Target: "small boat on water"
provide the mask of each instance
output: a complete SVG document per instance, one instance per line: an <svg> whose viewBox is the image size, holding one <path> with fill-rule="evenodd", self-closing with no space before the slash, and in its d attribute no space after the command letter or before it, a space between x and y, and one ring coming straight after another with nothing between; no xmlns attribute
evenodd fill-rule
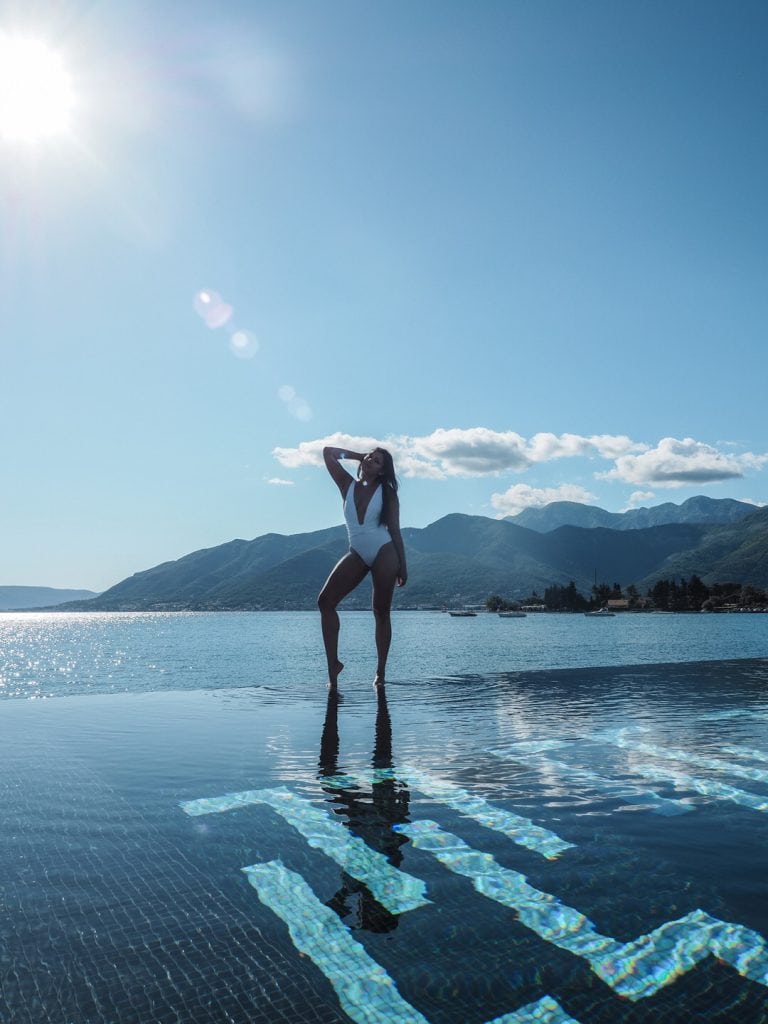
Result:
<svg viewBox="0 0 768 1024"><path fill-rule="evenodd" d="M476 617L477 613L475 611L467 610L449 610L449 615L453 617Z"/></svg>
<svg viewBox="0 0 768 1024"><path fill-rule="evenodd" d="M519 618L526 617L527 613L517 610L508 610L506 611L500 611L497 613L499 617L504 618Z"/></svg>
<svg viewBox="0 0 768 1024"><path fill-rule="evenodd" d="M611 617L615 617L616 613L611 611L607 608L604 607L600 609L587 612L583 613L587 617L604 618Z"/></svg>

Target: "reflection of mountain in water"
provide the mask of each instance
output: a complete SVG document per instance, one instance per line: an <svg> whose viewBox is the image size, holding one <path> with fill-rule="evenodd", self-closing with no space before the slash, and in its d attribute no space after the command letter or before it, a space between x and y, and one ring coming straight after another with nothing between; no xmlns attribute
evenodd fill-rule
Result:
<svg viewBox="0 0 768 1024"><path fill-rule="evenodd" d="M330 786L324 787L329 796L333 811L343 818L345 824L371 848L383 854L391 865L398 868L403 859L401 847L409 841L407 837L394 831L392 825L409 822L409 792L406 786L394 778L385 777L372 783L370 794L355 788L340 789ZM399 918L380 905L363 883L342 872L342 886L327 904L350 928L382 933L392 931L398 926ZM338 775L339 736L338 727L338 694L330 693L321 740L319 763L320 780ZM372 762L373 769L392 769L392 730L385 692L381 688L377 693L378 701Z"/></svg>

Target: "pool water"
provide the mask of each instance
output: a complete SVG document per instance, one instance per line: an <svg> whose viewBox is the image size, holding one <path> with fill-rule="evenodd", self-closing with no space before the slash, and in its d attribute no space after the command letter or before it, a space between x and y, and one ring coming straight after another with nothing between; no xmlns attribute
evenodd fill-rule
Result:
<svg viewBox="0 0 768 1024"><path fill-rule="evenodd" d="M352 671L335 701L316 676L301 683L296 673L241 665L251 685L79 693L47 699L2 702L2 774L0 1020L15 1024L159 1022L428 1022L432 1024L567 1024L680 1024L692 1021L768 1023L768 905L764 859L768 841L768 659L718 660L397 676L382 695Z"/></svg>

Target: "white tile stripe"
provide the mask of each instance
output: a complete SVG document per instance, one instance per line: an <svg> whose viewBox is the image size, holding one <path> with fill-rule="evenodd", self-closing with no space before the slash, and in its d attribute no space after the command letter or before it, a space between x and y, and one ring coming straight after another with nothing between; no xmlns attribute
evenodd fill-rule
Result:
<svg viewBox="0 0 768 1024"><path fill-rule="evenodd" d="M759 795L712 779L699 778L672 766L645 764L630 764L630 772L657 783L669 782L712 798L729 801L758 812L768 812L768 796ZM631 752L643 753L661 760L669 760L715 770L768 783L768 772L739 765L727 761L700 757L681 750L673 750L628 739L628 734L643 727L629 727L600 733L592 737L592 742L603 742ZM544 757L543 752L569 746L569 741L561 740L519 742L501 750L489 750L493 755L530 764L566 769L561 763ZM663 797L649 790L639 790L636 795L649 799L660 814L679 813L692 808L685 799L679 800ZM720 749L725 753L767 762L768 756L750 748L725 746ZM585 769L577 769L567 766L568 773L584 774L587 779L594 774ZM606 793L612 790L611 780L606 780ZM621 784L617 783L614 792L621 796ZM594 776L593 780L597 786L599 776ZM703 716L708 720L714 716Z"/></svg>
<svg viewBox="0 0 768 1024"><path fill-rule="evenodd" d="M675 767L655 764L632 764L630 768L632 772L655 782L670 782L682 788L687 788L709 797L729 801L752 810L764 813L768 811L768 796L752 793L713 779L698 778ZM629 729L621 729L599 734L594 738L632 752L645 753L663 760L658 752L664 749L648 744L638 744L626 738ZM675 757L675 761L680 764L683 758ZM686 755L685 763L691 763L691 759ZM676 750L675 754L686 754ZM723 765L724 761L716 764Z"/></svg>
<svg viewBox="0 0 768 1024"><path fill-rule="evenodd" d="M310 958L331 983L345 1012L357 1024L391 1024L395 1021L405 1024L428 1024L428 1020L400 995L392 978L353 938L334 912L320 902L301 876L289 870L279 861L250 865L242 869L257 892L261 901L286 923L295 947Z"/></svg>
<svg viewBox="0 0 768 1024"><path fill-rule="evenodd" d="M429 797L446 805L484 826L505 835L517 844L540 854L548 859L555 859L566 850L573 848L575 844L566 841L545 827L537 825L529 819L494 806L482 797L470 793L452 782L438 778L422 770L406 765L400 772L400 777L410 785Z"/></svg>
<svg viewBox="0 0 768 1024"><path fill-rule="evenodd" d="M735 746L725 745L719 749L724 753L765 763L768 762L768 754L753 748L734 745Z"/></svg>
<svg viewBox="0 0 768 1024"><path fill-rule="evenodd" d="M545 996L536 1002L527 1005L514 1012L508 1013L496 1018L487 1024L579 1024L576 1020L567 1014L551 996Z"/></svg>
<svg viewBox="0 0 768 1024"><path fill-rule="evenodd" d="M425 883L392 866L383 855L370 847L327 811L313 806L309 801L283 788L246 791L184 802L180 806L188 815L197 816L261 804L270 806L305 838L310 846L320 850L339 864L348 874L367 885L376 900L393 914L403 913L429 903L425 895Z"/></svg>
<svg viewBox="0 0 768 1024"><path fill-rule="evenodd" d="M624 780L620 781L604 777L590 769L569 765L546 756L543 750L558 749L570 744L553 742L552 745L535 749L539 745L529 744L533 749L528 753L511 747L501 750L491 750L487 752L504 760L511 760L541 770L554 770L560 778L571 782L588 783L597 791L619 799L630 800L635 804L639 800L647 804L654 813L665 815L677 815L692 811L693 807L688 801L663 797L650 789L642 789Z"/></svg>
<svg viewBox="0 0 768 1024"><path fill-rule="evenodd" d="M409 837L416 847L430 852L451 871L470 878L479 893L516 911L520 922L547 941L587 960L595 973L620 994L632 1000L649 997L710 954L731 965L743 976L768 987L768 951L760 934L740 925L724 922L698 909L628 943L622 943L598 933L589 919L553 896L529 885L524 875L498 865L490 854L473 849L458 837L444 831L434 822L425 820L394 827Z"/></svg>
<svg viewBox="0 0 768 1024"><path fill-rule="evenodd" d="M429 1024L428 1020L401 996L392 978L351 935L334 912L321 902L301 876L285 867L280 861L250 865L242 869L261 900L286 924L295 947L312 961L330 982L344 1011L357 1024ZM494 1019L488 1024L578 1024L548 995L536 1002Z"/></svg>
<svg viewBox="0 0 768 1024"><path fill-rule="evenodd" d="M697 778L672 767L645 764L632 766L632 772L655 782L671 782L681 788L692 790L706 796L729 801L758 812L768 812L768 797L759 795L713 780Z"/></svg>
<svg viewBox="0 0 768 1024"><path fill-rule="evenodd" d="M768 783L768 770L741 765L725 760L698 755L682 749L668 748L631 739L629 733L637 731L633 729L621 729L611 733L602 734L599 738L604 739L622 749L639 752L661 759L676 761L685 764L763 783Z"/></svg>
<svg viewBox="0 0 768 1024"><path fill-rule="evenodd" d="M488 828L505 835L518 845L525 847L551 860L556 858L567 849L573 848L574 844L566 841L550 830L522 816L489 803L485 798L469 792L456 784L413 766L404 765L396 769L382 769L371 772L333 776L322 779L322 784L341 789L365 787L384 780L400 781L412 788Z"/></svg>

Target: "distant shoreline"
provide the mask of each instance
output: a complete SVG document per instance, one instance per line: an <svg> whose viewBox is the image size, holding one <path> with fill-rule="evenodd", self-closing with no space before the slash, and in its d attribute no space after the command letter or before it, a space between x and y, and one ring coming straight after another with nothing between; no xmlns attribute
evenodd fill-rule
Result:
<svg viewBox="0 0 768 1024"><path fill-rule="evenodd" d="M192 606L167 608L159 607L133 607L102 609L94 608L65 608L57 606L34 608L0 609L0 614L38 614L42 613L73 614L169 614L274 614L300 612L316 614L318 609L304 606L277 608L223 608ZM613 614L617 617L631 616L734 615L751 615L768 614L768 607L743 607L739 608L719 608L702 610L684 609L679 610L642 608L618 610ZM415 612L448 613L449 609L435 606L404 606L395 608L393 612L411 613ZM579 616L584 612L568 609L543 609L526 613L532 617L556 615ZM340 611L344 613L370 614L370 608L358 607L345 608L342 604ZM498 612L477 609L477 616L497 616Z"/></svg>

